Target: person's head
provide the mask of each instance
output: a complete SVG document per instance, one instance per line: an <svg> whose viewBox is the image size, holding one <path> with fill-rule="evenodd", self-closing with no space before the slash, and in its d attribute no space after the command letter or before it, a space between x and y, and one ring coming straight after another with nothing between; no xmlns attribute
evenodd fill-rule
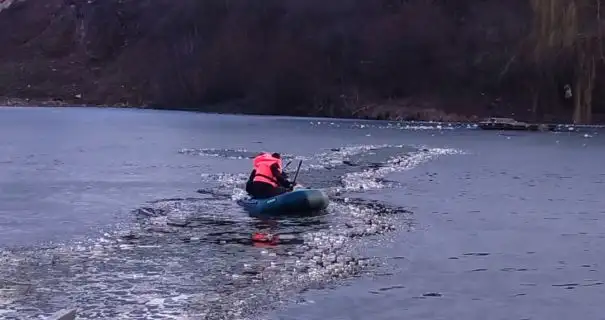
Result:
<svg viewBox="0 0 605 320"><path fill-rule="evenodd" d="M279 159L281 159L281 157L280 153L272 153L272 157Z"/></svg>

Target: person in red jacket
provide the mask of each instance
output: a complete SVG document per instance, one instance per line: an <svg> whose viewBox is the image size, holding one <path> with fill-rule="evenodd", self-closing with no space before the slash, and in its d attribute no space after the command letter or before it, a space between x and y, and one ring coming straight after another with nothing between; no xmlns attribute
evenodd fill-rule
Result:
<svg viewBox="0 0 605 320"><path fill-rule="evenodd" d="M252 198L259 199L269 198L275 196L291 191L294 185L287 179L287 175L282 170L282 163L280 153L273 153L271 154L263 152L253 159L253 169L246 184L246 191Z"/></svg>

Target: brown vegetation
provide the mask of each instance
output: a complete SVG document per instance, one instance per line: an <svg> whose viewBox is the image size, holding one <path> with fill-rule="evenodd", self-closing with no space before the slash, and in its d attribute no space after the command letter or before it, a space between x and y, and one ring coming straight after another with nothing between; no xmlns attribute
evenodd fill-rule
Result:
<svg viewBox="0 0 605 320"><path fill-rule="evenodd" d="M597 88L604 83L601 6L600 0L486 0L482 1L366 0L228 0L206 1L184 0L26 0L15 2L0 13L0 96L38 100L56 100L68 103L146 105L162 108L181 108L208 111L272 114L459 120L475 115L513 116L521 120L558 120L584 123L598 121L597 115L605 112L605 96Z"/></svg>

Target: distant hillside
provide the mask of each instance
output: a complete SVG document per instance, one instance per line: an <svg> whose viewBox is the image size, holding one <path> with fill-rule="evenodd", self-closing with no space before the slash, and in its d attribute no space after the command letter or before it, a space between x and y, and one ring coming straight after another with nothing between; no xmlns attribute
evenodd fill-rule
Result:
<svg viewBox="0 0 605 320"><path fill-rule="evenodd" d="M456 1L348 0L225 0L219 1L175 0L4 0L0 5L0 96L38 101L54 100L67 103L144 105L162 108L183 108L208 111L298 115L457 120L486 115L514 116L520 120L561 120L581 122L600 121L599 114L605 112L605 94L592 88L603 87L603 64L599 56L601 24L594 8L579 5L589 0L460 0ZM541 10L553 4L555 11Z"/></svg>

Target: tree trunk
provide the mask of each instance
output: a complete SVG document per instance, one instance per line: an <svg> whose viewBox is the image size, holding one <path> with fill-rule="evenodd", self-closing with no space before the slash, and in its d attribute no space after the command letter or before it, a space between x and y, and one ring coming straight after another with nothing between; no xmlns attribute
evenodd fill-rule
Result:
<svg viewBox="0 0 605 320"><path fill-rule="evenodd" d="M534 88L532 94L532 121L536 122L537 120L538 122L538 112L540 100L540 89L538 89Z"/></svg>
<svg viewBox="0 0 605 320"><path fill-rule="evenodd" d="M569 59L574 63L573 96L574 107L572 121L576 124L590 124L592 119L592 102L596 65L599 60L604 58L600 55L602 51L601 35L600 30L595 30L592 20L596 20L597 29L601 26L600 9L600 0L529 0L535 15L533 29L530 36L533 41L533 56L534 62L539 69L548 69L554 63ZM541 104L545 103L544 97L541 95ZM534 113L538 111L534 103ZM546 80L550 75L547 75L542 79ZM592 5L596 2L596 10Z"/></svg>
<svg viewBox="0 0 605 320"><path fill-rule="evenodd" d="M573 122L575 124L590 124L592 119L592 98L594 86L596 66L596 60L594 55L588 48L584 48L584 45L588 46L588 43L578 43L577 58L577 74L574 87L575 91Z"/></svg>

